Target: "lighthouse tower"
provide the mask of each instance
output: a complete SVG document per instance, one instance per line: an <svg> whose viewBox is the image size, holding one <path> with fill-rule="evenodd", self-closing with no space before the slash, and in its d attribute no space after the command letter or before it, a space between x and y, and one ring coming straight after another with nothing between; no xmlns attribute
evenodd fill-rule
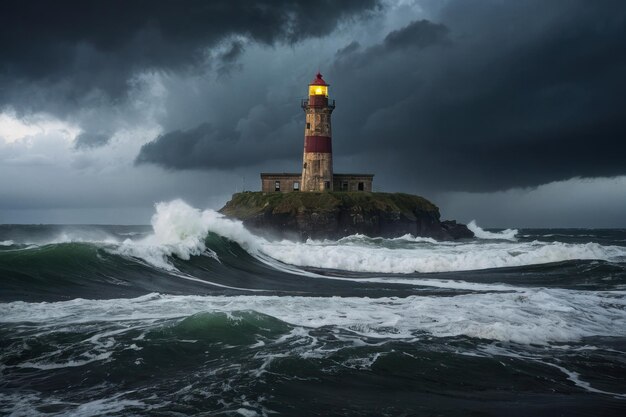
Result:
<svg viewBox="0 0 626 417"><path fill-rule="evenodd" d="M267 193L274 192L285 193L302 191L307 192L333 191L340 192L372 192L373 174L354 173L340 174L333 173L331 115L335 107L335 101L328 98L328 85L319 72L309 86L309 94L307 99L303 99L301 105L306 115L306 121L304 137L304 149L302 169L302 173L270 172L260 174L262 192Z"/></svg>
<svg viewBox="0 0 626 417"><path fill-rule="evenodd" d="M333 174L331 128L331 115L335 107L334 100L330 101L328 97L328 85L323 78L319 72L309 86L309 98L302 100L302 107L306 114L303 163L301 185L301 191L333 191Z"/></svg>

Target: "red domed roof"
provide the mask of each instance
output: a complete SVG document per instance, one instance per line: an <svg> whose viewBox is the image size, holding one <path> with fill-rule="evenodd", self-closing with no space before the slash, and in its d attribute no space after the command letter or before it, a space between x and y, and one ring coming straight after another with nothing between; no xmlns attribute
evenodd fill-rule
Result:
<svg viewBox="0 0 626 417"><path fill-rule="evenodd" d="M330 85L326 83L322 77L322 73L318 72L315 79L312 81L310 85L318 85L327 86Z"/></svg>

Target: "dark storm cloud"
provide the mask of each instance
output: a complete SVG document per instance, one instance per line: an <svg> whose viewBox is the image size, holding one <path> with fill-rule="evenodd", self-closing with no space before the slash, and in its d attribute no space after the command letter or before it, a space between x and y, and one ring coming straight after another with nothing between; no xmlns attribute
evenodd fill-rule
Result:
<svg viewBox="0 0 626 417"><path fill-rule="evenodd" d="M224 62L229 63L236 61L239 56L243 53L244 49L242 42L234 42L230 45L229 49L220 56Z"/></svg>
<svg viewBox="0 0 626 417"><path fill-rule="evenodd" d="M18 105L24 89L36 85L39 89L55 86L54 95L64 94L69 101L80 99L87 92L95 89L115 98L126 92L128 78L136 71L151 68L170 70L191 69L204 60L204 49L233 36L244 36L261 43L292 42L329 33L341 21L376 7L376 0L314 1L261 0L252 2L245 0L226 0L216 1L192 0L183 2L134 0L121 2L99 1L3 1L0 13L0 100ZM242 50L241 42L233 42L230 49L220 58L230 66ZM33 96L25 106L33 106Z"/></svg>
<svg viewBox="0 0 626 417"><path fill-rule="evenodd" d="M413 22L383 34L373 46L368 37L333 45L338 52L323 72L338 103L333 122L335 156L349 165L336 166L337 171L373 171L380 189L429 188L439 190L488 191L543 184L568 178L625 175L626 144L626 4L620 0L589 1L579 0L546 1L450 0L426 21L417 15ZM204 48L219 45L212 68L219 76L237 77L228 98L204 89L205 101L168 91L167 111L157 121L167 132L142 148L135 162L156 164L167 168L236 170L265 162L264 169L272 169L277 159L290 160L298 168L302 142L303 118L296 101L300 91L277 96L266 93L293 80L294 68L272 66L272 75L262 79L263 90L250 91L257 62L237 72L250 47L238 34L265 45L278 45L274 50L278 59L286 55L284 44L330 33L343 19L375 8L374 2L329 2L246 2L124 3L124 12L108 10L108 3L27 3L30 12L18 3L6 3L10 13L0 13L0 96L8 97L9 90L33 103L35 99L21 90L24 85L54 86L54 96L67 95L69 103L78 103L87 90L98 88L111 96L124 93L129 76L140 69L161 68L177 73L183 85L186 71L205 71ZM369 33L374 24L341 33ZM314 47L307 63L319 64ZM228 100L225 106L212 101Z"/></svg>
<svg viewBox="0 0 626 417"><path fill-rule="evenodd" d="M103 146L107 144L110 139L110 135L98 133L90 132L82 132L75 138L74 142L74 146L76 149L93 148Z"/></svg>
<svg viewBox="0 0 626 417"><path fill-rule="evenodd" d="M289 130L292 135L277 136L275 129L253 129L254 135L242 135L234 130L217 130L212 126L205 123L185 131L177 130L161 135L151 142L143 146L135 163L154 163L168 168L181 169L195 169L199 168L220 169L236 168L258 163L263 156L266 160L293 159L295 168L299 166L297 156L301 150L301 141L295 139L300 131ZM370 55L379 53L379 49L402 49L406 47L423 48L432 44L445 43L448 30L444 26L425 21L417 21L403 29L391 32L385 39L382 45L371 48ZM293 120L293 111L298 109L293 103L281 103L279 108L275 108L277 103L272 103L270 110L267 104L262 107L264 111L253 114L252 122L257 125L264 125L268 122L277 127L284 125ZM354 42L337 53L346 56L359 48L359 44ZM300 127L301 116L297 122Z"/></svg>
<svg viewBox="0 0 626 417"><path fill-rule="evenodd" d="M589 2L570 1L478 2L452 1L440 17L441 23L415 22L388 35L381 44L368 48L359 48L354 42L339 52L330 78L336 95L344 96L343 105L350 108L335 131L358 141L358 149L352 143L336 141L336 154L359 152L360 158L379 172L393 172L395 184L415 178L432 187L478 191L503 189L519 186L531 186L574 177L612 176L626 174L626 77L626 5L617 1Z"/></svg>
<svg viewBox="0 0 626 417"><path fill-rule="evenodd" d="M575 177L612 176L626 174L625 153L626 119L626 6L620 1L587 2L581 1L548 2L531 0L521 2L491 1L468 2L459 0L450 2L435 22L419 20L391 32L378 44L363 48L357 40L340 49L327 76L338 105L334 120L334 151L338 157L350 157L359 163L342 169L371 170L378 174L379 184L386 188L402 188L412 184L443 190L489 191L521 186L532 186ZM245 165L250 158L239 158L237 147L262 159L265 137L225 143L211 139L204 143L205 156L195 155L193 161L178 160L174 166L158 148L176 137L165 135L141 151L139 160L178 168L228 166L235 168ZM219 162L211 156L219 149L224 152ZM290 156L297 162L298 152Z"/></svg>
<svg viewBox="0 0 626 417"><path fill-rule="evenodd" d="M430 22L426 20L412 22L412 23L401 29L390 32L385 38L383 42L383 47L390 48L423 48L435 44L440 43L447 39L448 29L443 25Z"/></svg>
<svg viewBox="0 0 626 417"><path fill-rule="evenodd" d="M236 41L231 43L229 47L226 51L219 55L219 58L221 62L217 70L218 75L222 76L228 74L232 71L236 69L240 69L243 67L237 63L238 58L243 54L245 48L241 41Z"/></svg>
<svg viewBox="0 0 626 417"><path fill-rule="evenodd" d="M161 135L151 142L143 146L140 153L136 159L137 164L155 162L165 167L175 169L197 169L206 168L227 170L233 168L234 161L237 161L237 166L245 166L259 162L260 150L243 141L239 132L221 130L208 123L204 123L196 127L185 131L177 130ZM293 142L292 146L273 143L269 140L264 140L263 148L273 150L265 158L270 159L277 159L292 158L300 149L300 145Z"/></svg>

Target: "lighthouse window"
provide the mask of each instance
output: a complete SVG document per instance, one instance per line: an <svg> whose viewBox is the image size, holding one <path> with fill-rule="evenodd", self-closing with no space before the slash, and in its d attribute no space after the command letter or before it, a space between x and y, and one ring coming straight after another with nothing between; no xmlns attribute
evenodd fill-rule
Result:
<svg viewBox="0 0 626 417"><path fill-rule="evenodd" d="M309 88L309 94L310 96L317 95L324 96L328 97L328 86L310 85Z"/></svg>
<svg viewBox="0 0 626 417"><path fill-rule="evenodd" d="M310 129L311 124L309 123L307 123L306 126L307 129Z"/></svg>
<svg viewBox="0 0 626 417"><path fill-rule="evenodd" d="M325 181L324 184L324 189L328 190L329 188L330 190L330 183L329 181Z"/></svg>
<svg viewBox="0 0 626 417"><path fill-rule="evenodd" d="M280 181L275 181L275 191L280 191Z"/></svg>

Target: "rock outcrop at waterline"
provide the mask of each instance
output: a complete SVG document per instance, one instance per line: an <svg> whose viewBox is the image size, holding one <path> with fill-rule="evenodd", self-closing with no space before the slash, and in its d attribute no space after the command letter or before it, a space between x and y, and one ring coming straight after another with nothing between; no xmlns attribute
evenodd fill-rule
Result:
<svg viewBox="0 0 626 417"><path fill-rule="evenodd" d="M220 211L229 217L241 220L248 229L256 233L269 234L276 238L323 239L336 239L355 234L361 234L373 237L393 238L408 234L416 236L431 237L438 240L447 240L473 237L474 235L465 225L450 221L441 221L438 207L423 197L401 193L343 192L298 192L284 193L244 192L234 194L231 199Z"/></svg>

